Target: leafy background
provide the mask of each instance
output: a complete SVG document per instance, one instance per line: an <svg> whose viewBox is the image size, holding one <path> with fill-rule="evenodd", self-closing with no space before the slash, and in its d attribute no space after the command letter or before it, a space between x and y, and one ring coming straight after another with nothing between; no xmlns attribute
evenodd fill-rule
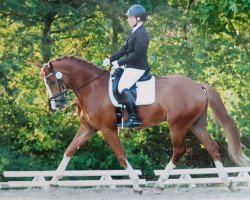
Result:
<svg viewBox="0 0 250 200"><path fill-rule="evenodd" d="M149 59L153 75L159 76L174 74L181 74L189 77L196 81L209 83L218 90L230 115L235 121L241 133L242 143L250 149L250 89L250 41L249 20L250 0L244 0L136 0L0 0L0 139L0 180L5 180L1 174L5 170L43 170L56 169L65 150L74 136L79 126L79 122L75 114L75 99L73 95L68 108L60 112L50 113L47 106L47 100L45 88L39 76L39 72L34 63L45 63L60 56L71 55L87 60L101 67L102 60L116 51L122 45L130 30L123 16L129 6L136 3L142 4L148 12L149 16L146 25L150 35ZM145 178L153 178L153 169L163 169L171 158L172 150L167 123L158 126L138 131L134 134L129 131L122 131L120 135L129 160L134 168L142 169ZM111 150L103 140L102 136L99 132L73 157L67 169L117 169L121 168ZM200 144L192 134L188 133L186 142L188 147L186 155L179 163L178 168L193 167L212 167L213 163L205 148ZM224 164L229 167L234 165L227 152L227 144L220 128L213 121L210 114L207 127L211 135L219 144Z"/></svg>

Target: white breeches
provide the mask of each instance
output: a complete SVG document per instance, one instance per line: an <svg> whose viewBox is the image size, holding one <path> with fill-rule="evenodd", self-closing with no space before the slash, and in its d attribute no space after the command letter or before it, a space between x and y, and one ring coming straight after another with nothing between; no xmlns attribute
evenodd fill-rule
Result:
<svg viewBox="0 0 250 200"><path fill-rule="evenodd" d="M142 76L145 72L145 70L136 69L132 68L125 68L123 73L121 77L118 85L118 90L120 94L125 88L130 89Z"/></svg>

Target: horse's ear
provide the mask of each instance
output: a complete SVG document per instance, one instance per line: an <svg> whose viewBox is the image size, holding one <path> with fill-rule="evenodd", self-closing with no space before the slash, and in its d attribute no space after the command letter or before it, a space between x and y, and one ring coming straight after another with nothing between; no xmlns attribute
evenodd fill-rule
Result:
<svg viewBox="0 0 250 200"><path fill-rule="evenodd" d="M38 68L42 68L43 66L43 65L39 63L35 63L35 64Z"/></svg>
<svg viewBox="0 0 250 200"><path fill-rule="evenodd" d="M53 69L53 65L52 62L48 62L48 67L52 70Z"/></svg>

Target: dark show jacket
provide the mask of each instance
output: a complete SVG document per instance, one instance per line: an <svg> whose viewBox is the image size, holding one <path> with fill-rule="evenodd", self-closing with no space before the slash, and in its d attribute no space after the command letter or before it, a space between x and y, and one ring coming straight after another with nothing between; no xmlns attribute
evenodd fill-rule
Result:
<svg viewBox="0 0 250 200"><path fill-rule="evenodd" d="M125 65L127 69L128 68L132 68L146 70L150 67L149 66L147 56L147 51L149 43L149 39L147 31L143 25L139 26L134 32L129 35L127 40L125 44L122 49L110 57L110 61L112 62L119 59L120 58L125 55L127 56L123 59L118 61L119 66Z"/></svg>

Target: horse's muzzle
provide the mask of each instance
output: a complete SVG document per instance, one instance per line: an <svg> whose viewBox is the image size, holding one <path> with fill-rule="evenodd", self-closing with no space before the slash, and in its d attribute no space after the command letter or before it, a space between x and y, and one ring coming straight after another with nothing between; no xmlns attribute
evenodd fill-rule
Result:
<svg viewBox="0 0 250 200"><path fill-rule="evenodd" d="M67 100L65 99L61 99L63 100L49 100L49 108L51 111L55 111L60 110L66 107L67 103Z"/></svg>
<svg viewBox="0 0 250 200"><path fill-rule="evenodd" d="M65 103L56 104L56 108L59 109L59 110L64 108L64 106L65 108L67 104L67 100Z"/></svg>

